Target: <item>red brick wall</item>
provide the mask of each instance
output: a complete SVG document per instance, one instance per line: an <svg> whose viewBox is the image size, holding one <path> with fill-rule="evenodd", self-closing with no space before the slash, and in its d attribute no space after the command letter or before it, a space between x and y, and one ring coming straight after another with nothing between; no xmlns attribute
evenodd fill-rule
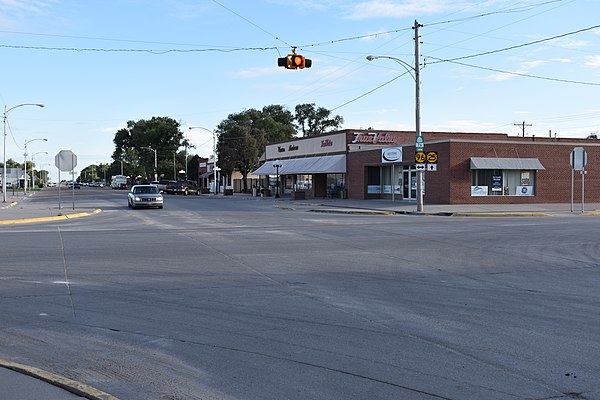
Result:
<svg viewBox="0 0 600 400"><path fill-rule="evenodd" d="M489 140L491 135L471 134L445 134L453 139L457 138L470 140L446 140L440 139L443 134L431 134L430 143L425 139L425 151L438 151L438 170L426 172L426 180L424 202L431 204L475 204L498 203L570 203L571 181L570 154L574 147L584 147L588 157L587 172L585 180L585 202L600 202L600 140L586 139L515 138L511 137L507 140L505 135L496 135L491 137L505 140ZM470 157L527 158L538 158L546 170L536 171L535 186L535 196L499 196L475 197L471 196L471 176ZM349 153L347 164L348 197L358 199L367 199L366 166L382 166L380 149ZM414 145L403 146L403 165L414 164ZM581 175L576 170L575 179L574 202L581 202ZM393 132L400 139L412 144L414 132ZM348 131L348 138L350 142L355 131Z"/></svg>

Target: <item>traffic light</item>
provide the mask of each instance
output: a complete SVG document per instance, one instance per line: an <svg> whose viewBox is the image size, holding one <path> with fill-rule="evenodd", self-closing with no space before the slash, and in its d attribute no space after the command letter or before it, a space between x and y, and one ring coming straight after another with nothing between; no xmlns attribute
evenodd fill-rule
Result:
<svg viewBox="0 0 600 400"><path fill-rule="evenodd" d="M303 69L305 66L305 57L301 55L297 55L295 54L287 57L290 57L290 69Z"/></svg>
<svg viewBox="0 0 600 400"><path fill-rule="evenodd" d="M278 58L278 67L284 67L287 69L297 69L310 68L312 65L312 60L308 59L301 55L295 53L291 54L288 54L287 57L282 58Z"/></svg>

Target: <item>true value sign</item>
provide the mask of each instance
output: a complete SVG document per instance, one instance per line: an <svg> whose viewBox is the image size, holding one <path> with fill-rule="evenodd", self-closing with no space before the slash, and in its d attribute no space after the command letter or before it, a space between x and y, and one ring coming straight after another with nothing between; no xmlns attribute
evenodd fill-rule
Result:
<svg viewBox="0 0 600 400"><path fill-rule="evenodd" d="M77 165L77 157L72 151L68 150L61 150L55 157L55 166L61 171L67 172L73 170Z"/></svg>

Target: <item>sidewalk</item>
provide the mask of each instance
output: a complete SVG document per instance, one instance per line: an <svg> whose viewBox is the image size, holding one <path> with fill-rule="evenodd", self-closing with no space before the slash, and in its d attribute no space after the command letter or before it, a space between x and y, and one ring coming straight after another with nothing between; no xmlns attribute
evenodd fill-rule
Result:
<svg viewBox="0 0 600 400"><path fill-rule="evenodd" d="M15 196L11 192L7 192L7 198L6 202L0 202L0 225L18 224L23 223L40 222L76 218L92 215L100 212L102 210L86 209L81 209L73 210L70 204L64 204L60 210L55 203L50 206L46 203L37 203L31 199L37 194L29 194L25 197L22 192Z"/></svg>
<svg viewBox="0 0 600 400"><path fill-rule="evenodd" d="M272 197L253 197L249 195L236 193L233 197L244 197L267 201L276 201L294 206L314 207L314 211L327 212L351 213L360 211L367 212L378 212L390 214L453 216L557 216L582 215L581 204L573 203L573 212L571 212L571 203L518 204L460 204L456 205L442 204L424 204L422 212L417 213L417 206L415 201L373 199L369 200L337 199L318 198L294 201L290 199L289 195L285 195L278 199ZM585 203L583 215L600 215L600 203Z"/></svg>

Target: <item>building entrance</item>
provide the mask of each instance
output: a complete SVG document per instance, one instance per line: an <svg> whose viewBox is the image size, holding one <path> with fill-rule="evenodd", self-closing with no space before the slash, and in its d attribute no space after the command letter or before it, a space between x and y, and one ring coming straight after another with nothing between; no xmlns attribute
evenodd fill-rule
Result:
<svg viewBox="0 0 600 400"><path fill-rule="evenodd" d="M403 173L403 187L402 189L403 199L410 200L416 200L417 181L417 177L416 170L411 166L404 166Z"/></svg>

